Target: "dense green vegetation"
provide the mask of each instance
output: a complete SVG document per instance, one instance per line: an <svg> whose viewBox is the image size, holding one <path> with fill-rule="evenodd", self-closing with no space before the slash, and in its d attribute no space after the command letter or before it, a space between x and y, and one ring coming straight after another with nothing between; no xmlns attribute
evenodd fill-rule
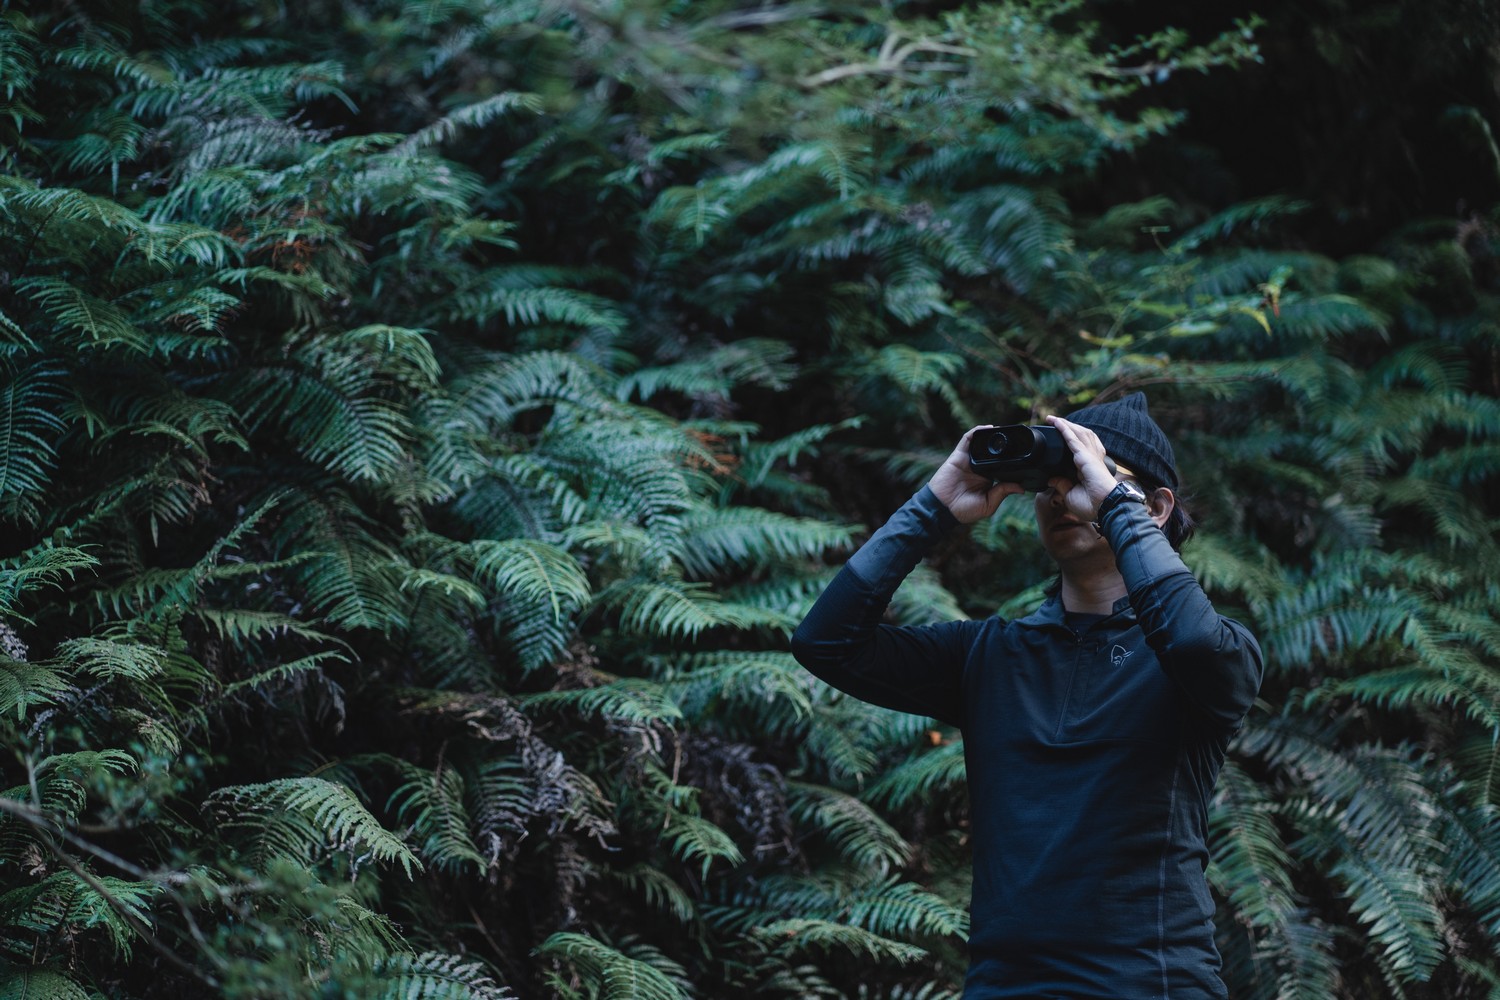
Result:
<svg viewBox="0 0 1500 1000"><path fill-rule="evenodd" d="M317 0L304 4L167 0L0 8L0 721L6 745L0 823L0 997L940 998L958 996L964 965L967 845L959 734L837 696L790 661L785 639L841 557L921 483L970 423L1026 419L1141 388L1174 438L1200 533L1184 552L1220 606L1253 626L1269 657L1263 700L1230 753L1212 815L1220 943L1235 998L1500 997L1500 547L1500 330L1495 93L1479 93L1499 34L1481 5L1276 8L1240 23L1199 4L1188 33L1150 5L1018 0L961 5L635 0ZM1021 502L953 541L902 588L891 618L909 622L1028 609L1051 577ZM1386 123L1410 156L1371 140L1358 185L1342 183L1348 141L1312 170L1246 161L1244 139L1280 120L1305 152L1340 109L1368 114L1371 59L1417 45L1425 73ZM1236 79L1297 95L1287 109L1245 99Z"/></svg>

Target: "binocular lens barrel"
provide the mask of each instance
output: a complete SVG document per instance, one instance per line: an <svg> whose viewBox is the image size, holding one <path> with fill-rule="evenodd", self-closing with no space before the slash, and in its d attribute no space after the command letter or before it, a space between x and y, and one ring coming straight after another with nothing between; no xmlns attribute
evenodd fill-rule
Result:
<svg viewBox="0 0 1500 1000"><path fill-rule="evenodd" d="M1037 445L1037 436L1031 428L1022 426L994 430L985 441L985 448L989 455L999 459L1022 459L1032 454Z"/></svg>

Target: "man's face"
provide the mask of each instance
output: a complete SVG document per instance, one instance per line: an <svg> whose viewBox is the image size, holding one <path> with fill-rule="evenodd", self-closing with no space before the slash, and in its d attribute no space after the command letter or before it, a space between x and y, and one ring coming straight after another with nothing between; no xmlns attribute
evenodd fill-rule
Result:
<svg viewBox="0 0 1500 1000"><path fill-rule="evenodd" d="M1114 559L1113 553L1106 539L1090 523L1078 520L1065 509L1061 492L1048 488L1035 494L1034 507L1041 542L1048 553L1060 567L1083 569L1093 563L1112 564Z"/></svg>
<svg viewBox="0 0 1500 1000"><path fill-rule="evenodd" d="M1110 548L1110 543L1089 523L1074 517L1062 503L1062 493L1050 488L1038 492L1034 502L1037 513L1037 534L1041 536L1041 543L1059 567L1087 564L1101 558L1108 562L1115 562L1115 555Z"/></svg>

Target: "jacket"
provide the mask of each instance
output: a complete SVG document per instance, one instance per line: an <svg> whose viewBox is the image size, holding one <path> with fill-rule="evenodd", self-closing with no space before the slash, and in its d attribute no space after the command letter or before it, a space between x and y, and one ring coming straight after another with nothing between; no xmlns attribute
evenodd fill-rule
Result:
<svg viewBox="0 0 1500 1000"><path fill-rule="evenodd" d="M1219 615L1142 504L1121 504L1101 524L1129 593L1102 620L1071 626L1056 596L1020 620L984 619L906 628L881 624L882 615L901 580L957 521L926 486L862 546L826 589L793 636L793 653L805 668L840 690L877 705L936 718L962 730L972 817L973 878L966 1000L1009 998L1222 1000L1226 995L1213 933L1213 903L1205 880L1208 802L1228 744L1257 695L1262 674L1260 647L1243 625Z"/></svg>

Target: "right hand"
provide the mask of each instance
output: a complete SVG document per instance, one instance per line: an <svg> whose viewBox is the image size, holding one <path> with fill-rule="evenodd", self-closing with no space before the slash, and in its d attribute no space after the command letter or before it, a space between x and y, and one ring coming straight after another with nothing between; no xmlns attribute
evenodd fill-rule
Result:
<svg viewBox="0 0 1500 1000"><path fill-rule="evenodd" d="M969 451L971 438L979 426L968 431L929 482L928 486L960 523L970 524L992 515L1007 495L1025 492L1017 483L993 483L987 478L972 472L969 466Z"/></svg>

